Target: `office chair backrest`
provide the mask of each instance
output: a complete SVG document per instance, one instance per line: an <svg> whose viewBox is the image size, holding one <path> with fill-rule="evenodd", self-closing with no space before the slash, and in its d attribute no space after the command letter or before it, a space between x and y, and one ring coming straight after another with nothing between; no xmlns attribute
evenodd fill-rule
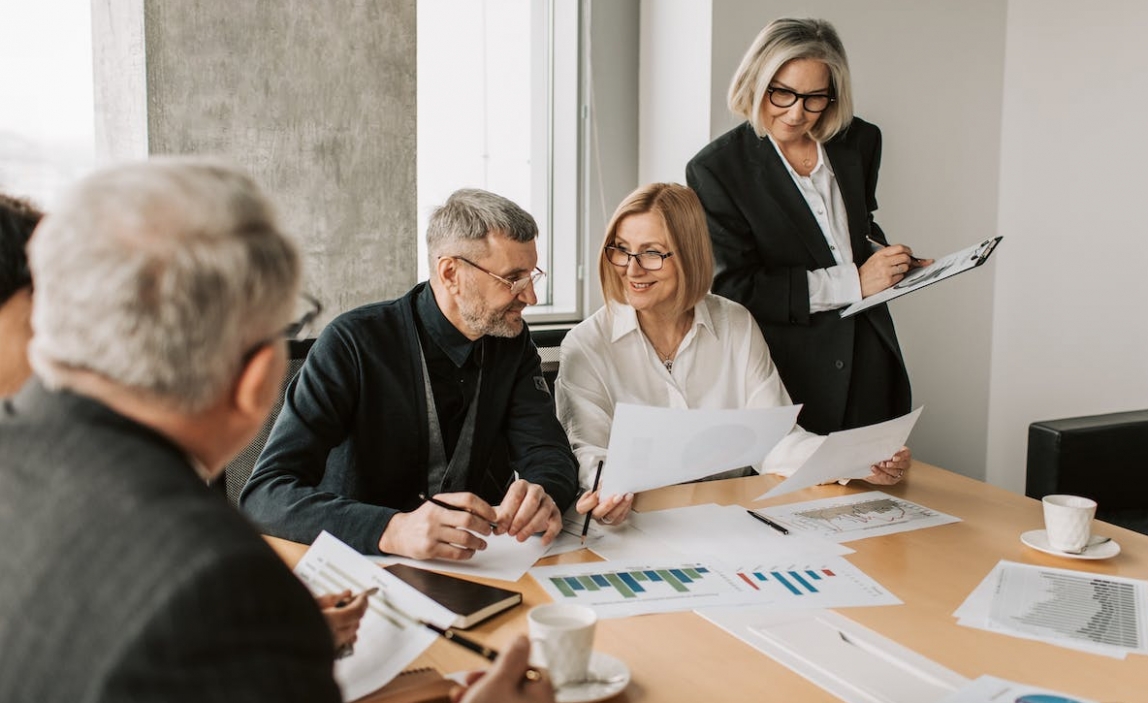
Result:
<svg viewBox="0 0 1148 703"><path fill-rule="evenodd" d="M1026 484L1026 496L1039 499L1048 494L1063 493L1090 497L1098 502L1097 518L1148 534L1148 410L1144 410L1034 422L1029 427Z"/></svg>
<svg viewBox="0 0 1148 703"><path fill-rule="evenodd" d="M569 329L564 327L563 328L531 329L531 337L538 350L542 364L542 371L552 391L559 367L559 355L561 343Z"/></svg>
<svg viewBox="0 0 1148 703"><path fill-rule="evenodd" d="M267 440L272 427L282 407L285 392L287 385L300 369L315 340L289 340L289 357L287 370L279 397L259 433L243 451L230 463L226 467L222 478L216 481L224 483L228 499L233 504L238 505L239 494L249 478Z"/></svg>

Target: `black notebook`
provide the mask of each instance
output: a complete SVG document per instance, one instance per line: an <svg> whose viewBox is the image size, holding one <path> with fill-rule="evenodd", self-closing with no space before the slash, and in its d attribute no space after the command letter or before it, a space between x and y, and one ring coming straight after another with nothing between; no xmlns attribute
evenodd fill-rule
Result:
<svg viewBox="0 0 1148 703"><path fill-rule="evenodd" d="M479 583L448 575L399 564L392 564L385 569L457 615L450 627L461 629L466 629L494 615L518 604L523 600L520 592Z"/></svg>

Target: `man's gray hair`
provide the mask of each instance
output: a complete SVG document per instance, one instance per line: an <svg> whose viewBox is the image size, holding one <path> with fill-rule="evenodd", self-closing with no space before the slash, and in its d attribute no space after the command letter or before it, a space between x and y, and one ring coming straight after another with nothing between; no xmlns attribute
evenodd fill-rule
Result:
<svg viewBox="0 0 1148 703"><path fill-rule="evenodd" d="M116 384L143 393L183 412L197 412L218 401L233 383L247 352L276 337L293 313L301 274L297 247L279 231L272 208L252 179L232 166L200 158L168 157L114 167L91 175L77 184L39 227L29 246L30 264L35 282L31 363L38 374L50 387L68 387L72 370L90 371Z"/></svg>
<svg viewBox="0 0 1148 703"><path fill-rule="evenodd" d="M459 256L478 257L485 252L485 238L495 232L516 242L530 242L538 236L538 227L534 218L514 202L502 196L480 189L461 189L454 192L443 205L433 211L428 221L427 240L430 268L433 277L438 257L444 256Z"/></svg>

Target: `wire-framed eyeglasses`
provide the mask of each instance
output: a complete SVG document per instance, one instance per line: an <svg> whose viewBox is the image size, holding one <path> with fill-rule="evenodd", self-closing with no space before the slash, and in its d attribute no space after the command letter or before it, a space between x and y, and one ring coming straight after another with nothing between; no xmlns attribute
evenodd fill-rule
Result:
<svg viewBox="0 0 1148 703"><path fill-rule="evenodd" d="M806 112L815 113L824 112L837 98L827 94L802 94L788 89L777 87L768 87L767 91L770 103L777 107L786 108L793 106L799 99L803 101L803 107Z"/></svg>
<svg viewBox="0 0 1148 703"><path fill-rule="evenodd" d="M604 249L604 254L608 262L620 268L628 267L631 259L636 260L640 268L649 271L655 271L663 268L665 259L674 256L673 252L664 253L651 250L633 253L614 245L607 245Z"/></svg>
<svg viewBox="0 0 1148 703"><path fill-rule="evenodd" d="M461 256L452 256L448 258L453 258L461 261L490 276L506 286L512 295L516 296L524 292L529 285L536 285L546 276L546 272L536 266L530 274L513 279L509 279L494 273L475 263Z"/></svg>

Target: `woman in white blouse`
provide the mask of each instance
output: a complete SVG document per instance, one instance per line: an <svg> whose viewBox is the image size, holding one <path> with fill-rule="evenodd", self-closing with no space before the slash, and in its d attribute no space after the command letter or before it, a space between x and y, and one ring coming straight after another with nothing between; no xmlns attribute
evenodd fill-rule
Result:
<svg viewBox="0 0 1148 703"><path fill-rule="evenodd" d="M555 396L559 414L579 461L581 484L589 488L599 459L605 458L615 404L622 402L661 407L721 409L792 405L755 320L741 304L708 293L713 271L713 256L703 209L695 193L683 185L659 183L638 188L619 205L608 226L598 267L605 306L570 331L563 341ZM760 464L735 475L758 471L788 475L795 471L823 439L796 426ZM591 511L596 519L614 525L627 518L633 495L599 495L598 491L585 493L576 505L580 513ZM910 450L903 448L890 459L874 466L867 482L884 485L899 483L911 462Z"/></svg>

